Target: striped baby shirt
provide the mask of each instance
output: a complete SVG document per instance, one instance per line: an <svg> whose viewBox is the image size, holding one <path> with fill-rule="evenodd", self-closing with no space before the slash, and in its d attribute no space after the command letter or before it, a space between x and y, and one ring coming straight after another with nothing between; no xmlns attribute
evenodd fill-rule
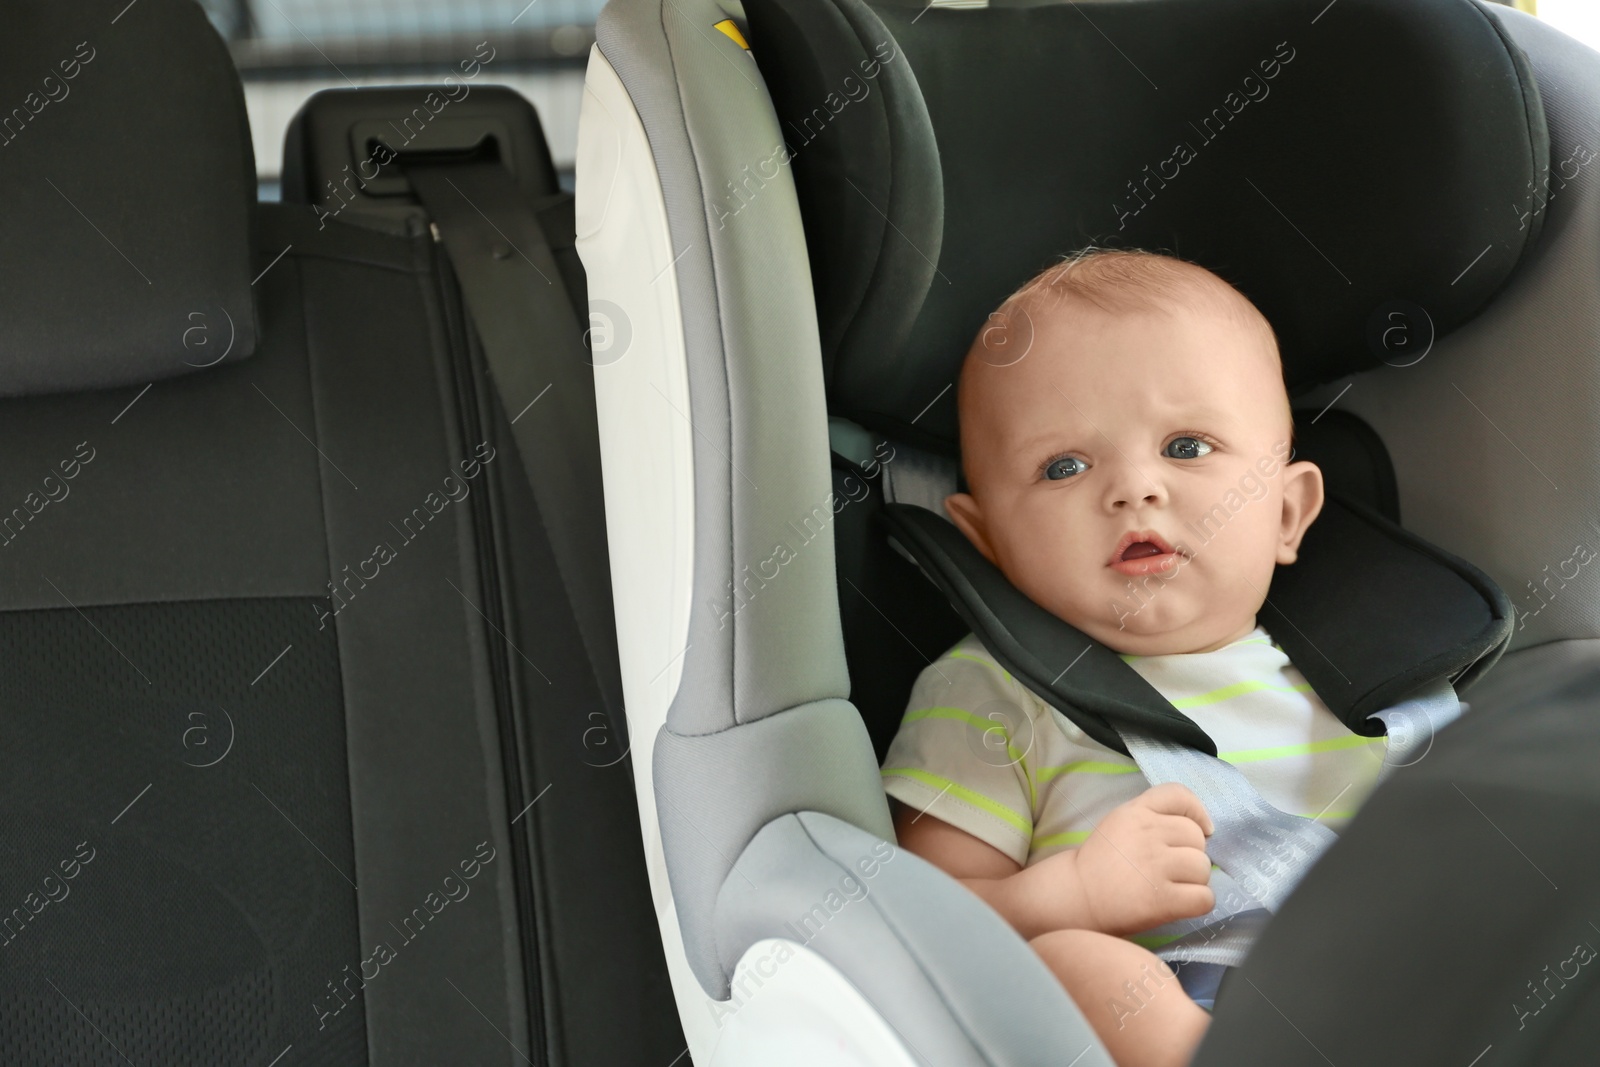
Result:
<svg viewBox="0 0 1600 1067"><path fill-rule="evenodd" d="M921 671L880 772L888 795L968 832L1025 866L1081 843L1105 814L1150 787L1132 759L1094 740L1001 667L971 633ZM1326 707L1262 626L1249 634L1211 653L1120 657L1215 741L1220 758L1236 766L1269 803L1288 813L1310 817L1338 832L1375 786L1388 739L1356 735Z"/></svg>

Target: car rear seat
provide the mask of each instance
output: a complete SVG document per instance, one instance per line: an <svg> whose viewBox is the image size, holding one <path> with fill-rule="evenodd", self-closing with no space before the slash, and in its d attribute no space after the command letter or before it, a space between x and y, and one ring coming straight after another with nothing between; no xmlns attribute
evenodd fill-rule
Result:
<svg viewBox="0 0 1600 1067"><path fill-rule="evenodd" d="M0 1063L533 1064L669 1062L684 1049L645 878L614 655L579 628L545 528L604 538L598 492L586 510L542 515L441 246L405 188L382 210L319 211L306 204L258 204L243 94L227 52L196 4L173 0L90 8L21 0L0 43L0 178L9 202L0 258L0 676ZM536 121L520 100L479 90L476 106L501 109L519 157L549 162ZM567 204L557 255L568 293L583 294ZM546 462L568 467L596 445L575 439ZM561 227L553 174L546 174L544 221ZM388 119L394 93L372 97L371 119ZM523 417L555 417L557 396ZM610 623L610 601L587 608Z"/></svg>

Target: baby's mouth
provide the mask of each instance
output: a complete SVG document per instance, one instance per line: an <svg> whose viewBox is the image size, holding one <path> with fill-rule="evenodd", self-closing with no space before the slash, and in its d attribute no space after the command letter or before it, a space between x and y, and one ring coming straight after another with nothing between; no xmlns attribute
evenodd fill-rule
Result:
<svg viewBox="0 0 1600 1067"><path fill-rule="evenodd" d="M1156 531L1147 529L1129 531L1123 534L1107 566L1122 574L1130 577L1169 572L1176 566L1181 554Z"/></svg>

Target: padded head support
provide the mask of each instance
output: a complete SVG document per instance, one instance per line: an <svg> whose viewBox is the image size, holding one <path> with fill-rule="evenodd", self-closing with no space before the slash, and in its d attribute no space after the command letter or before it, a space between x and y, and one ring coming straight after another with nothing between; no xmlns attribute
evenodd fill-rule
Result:
<svg viewBox="0 0 1600 1067"><path fill-rule="evenodd" d="M4 34L0 34L0 194L6 205L5 254L0 264L0 396L75 391L146 382L249 356L255 349L251 225L256 179L242 89L227 50L198 5L188 0L143 0L121 12L50 0L15 0L6 6Z"/></svg>
<svg viewBox="0 0 1600 1067"><path fill-rule="evenodd" d="M1469 0L1344 0L1328 9L1282 0L1091 0L1019 5L997 0L984 9L928 9L922 0L745 0L752 49L774 98L805 220L832 411L894 438L954 456L958 439L953 381L965 350L998 302L1040 268L1089 243L1165 250L1213 269L1255 302L1278 332L1290 394L1381 362L1367 332L1398 299L1420 308L1441 336L1484 309L1536 240L1547 193L1548 139L1532 70L1486 6ZM747 195L731 183L710 196L732 212ZM1411 310L1412 335L1428 325Z"/></svg>
<svg viewBox="0 0 1600 1067"><path fill-rule="evenodd" d="M1331 711L1358 735L1378 736L1383 726L1367 717L1402 700L1426 684L1447 676L1460 693L1492 666L1511 639L1514 614L1508 598L1489 577L1468 562L1419 539L1364 504L1330 493L1322 512L1306 531L1297 563L1278 567L1258 618ZM1110 722L1121 721L1215 755L1218 750L1209 736L1110 649L1033 602L980 553L953 524L924 507L896 503L883 507L891 539L913 558L997 659L1013 676L1103 744L1125 754L1127 749Z"/></svg>

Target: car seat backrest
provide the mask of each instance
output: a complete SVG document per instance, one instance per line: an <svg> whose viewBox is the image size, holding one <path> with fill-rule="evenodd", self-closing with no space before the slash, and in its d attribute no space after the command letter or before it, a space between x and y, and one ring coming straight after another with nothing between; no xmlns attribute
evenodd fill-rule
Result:
<svg viewBox="0 0 1600 1067"><path fill-rule="evenodd" d="M1494 20L1469 0L1345 0L1326 14L1277 0L1159 0L989 5L986 9L947 10L900 2L750 0L750 42L777 108L804 217L833 413L903 441L954 455L957 437L953 379L965 350L1005 295L1062 254L1092 243L1166 250L1214 270L1255 301L1278 332L1290 393L1381 362L1368 332L1396 300L1424 311L1439 336L1481 312L1538 238L1542 202L1532 195L1550 155L1542 109L1527 61ZM737 212L750 174L711 197Z"/></svg>
<svg viewBox="0 0 1600 1067"><path fill-rule="evenodd" d="M27 3L8 8L6 33L0 36L0 179L8 206L0 283L0 396L139 385L252 355L256 341L249 238L256 180L242 93L228 53L197 4L153 16L86 21L71 6ZM149 57L164 51L186 57L182 64L152 64Z"/></svg>
<svg viewBox="0 0 1600 1067"><path fill-rule="evenodd" d="M336 1061L341 1064L666 1062L681 1049L640 864L624 734L613 721L543 531L581 518L540 514L448 268L422 209L327 218L305 204L256 202L244 98L225 49L192 0L142 0L117 10L25 0L8 6L0 79L10 104L22 70L56 93L0 151L0 179L29 218L8 220L0 270L34 305L6 304L0 378L33 394L0 399L0 700L5 722L0 768L0 1063ZM61 93L59 60L87 38L96 50Z"/></svg>

